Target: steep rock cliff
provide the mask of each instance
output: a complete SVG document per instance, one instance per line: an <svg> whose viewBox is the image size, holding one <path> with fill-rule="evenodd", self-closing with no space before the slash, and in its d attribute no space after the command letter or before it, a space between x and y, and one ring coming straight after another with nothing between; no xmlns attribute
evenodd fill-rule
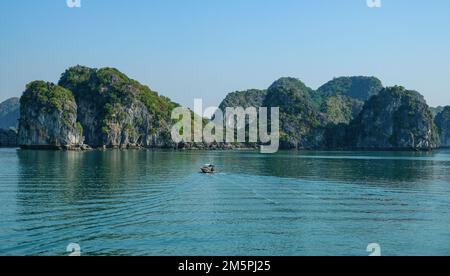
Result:
<svg viewBox="0 0 450 276"><path fill-rule="evenodd" d="M362 149L391 149L400 150L404 149L415 150L430 150L439 147L439 139L437 129L434 123L432 114L422 95L417 92L407 90L402 87L397 86L382 90L378 95L374 96L368 100L358 118L353 121L349 128L346 141L349 146Z"/></svg>
<svg viewBox="0 0 450 276"><path fill-rule="evenodd" d="M170 147L174 146L170 138L171 120L170 116L172 109L178 105L172 102L167 98L160 96L149 88L129 78L118 70L111 68L94 69L80 66L69 68L62 76L58 84L73 92L78 106L78 119L83 128L87 144L93 147L129 148L134 147Z"/></svg>
<svg viewBox="0 0 450 276"><path fill-rule="evenodd" d="M18 141L20 146L26 148L55 148L59 149L68 148L77 148L83 145L82 127L77 121L77 105L72 92L64 88L51 83L47 83L42 81L36 81L27 85L27 88L20 100L21 108L20 116Z"/></svg>
<svg viewBox="0 0 450 276"><path fill-rule="evenodd" d="M321 108L321 112L325 114L331 123L337 125L342 123L347 124L359 115L366 101L371 97L378 94L383 89L382 82L378 79L374 77L355 76L353 77L341 77L333 79L320 87L316 93L322 99Z"/></svg>
<svg viewBox="0 0 450 276"><path fill-rule="evenodd" d="M325 132L325 126L327 122L326 116L319 111L316 104L316 97L315 92L298 79L290 78L281 78L270 86L266 97L263 103L265 107L280 107L280 145L281 149L308 149L321 147L323 143L323 136Z"/></svg>

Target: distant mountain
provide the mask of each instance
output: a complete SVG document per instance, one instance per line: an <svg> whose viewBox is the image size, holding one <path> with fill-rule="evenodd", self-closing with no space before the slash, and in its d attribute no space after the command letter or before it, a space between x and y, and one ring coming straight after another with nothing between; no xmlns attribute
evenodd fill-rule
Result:
<svg viewBox="0 0 450 276"><path fill-rule="evenodd" d="M0 129L18 128L18 121L20 113L20 105L19 98L11 98L1 103L0 104Z"/></svg>

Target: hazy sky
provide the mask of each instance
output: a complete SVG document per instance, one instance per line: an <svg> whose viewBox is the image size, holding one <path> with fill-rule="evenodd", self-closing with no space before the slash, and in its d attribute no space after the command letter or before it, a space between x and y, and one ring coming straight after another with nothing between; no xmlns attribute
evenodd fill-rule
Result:
<svg viewBox="0 0 450 276"><path fill-rule="evenodd" d="M450 104L450 0L382 0L382 9L369 9L365 0L81 0L82 8L68 9L65 0L1 0L0 19L0 100L21 95L27 82L38 79L56 82L67 67L78 64L96 67L115 67L157 91L184 105L192 106L194 98L203 98L206 105L217 105L228 92L253 88L265 88L281 76L298 77L314 89L334 77L353 75L375 75L386 85L400 84L423 93L431 105Z"/></svg>

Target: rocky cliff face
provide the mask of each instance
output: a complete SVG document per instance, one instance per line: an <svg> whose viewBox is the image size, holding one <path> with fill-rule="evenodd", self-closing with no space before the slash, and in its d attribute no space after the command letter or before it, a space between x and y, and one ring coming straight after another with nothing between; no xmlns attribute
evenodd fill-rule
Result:
<svg viewBox="0 0 450 276"><path fill-rule="evenodd" d="M398 87L383 89L381 81L373 77L343 77L332 80L315 91L308 87L298 79L290 78L282 78L277 81L264 93L255 94L255 91L233 93L228 96L226 101L222 102L221 109L230 106L242 106L246 107L256 103L256 107L262 106L269 107L280 107L281 149L392 149L429 150L439 146L439 140L430 110L424 99L419 93ZM260 97L264 97L261 105Z"/></svg>
<svg viewBox="0 0 450 276"><path fill-rule="evenodd" d="M90 147L99 148L175 147L171 139L170 130L172 126L171 111L178 105L164 97L160 96L149 88L129 78L118 70L111 68L94 69L80 66L75 66L63 73L58 85L42 82L33 82L29 84L21 99L21 115L19 131L19 144L25 148L86 148Z"/></svg>
<svg viewBox="0 0 450 276"><path fill-rule="evenodd" d="M446 106L445 108L442 108L442 111L436 115L435 122L437 126L439 131L440 137L441 146L444 147L449 148L450 146L450 106Z"/></svg>
<svg viewBox="0 0 450 276"><path fill-rule="evenodd" d="M371 97L378 94L383 89L382 82L378 79L374 77L356 76L354 77L341 77L333 79L322 86L316 92L321 99L321 110L327 117L330 123L337 125L342 123L347 124L357 117L361 111L365 102Z"/></svg>
<svg viewBox="0 0 450 276"><path fill-rule="evenodd" d="M251 106L258 107L280 107L281 133L281 148L288 149L327 148L336 146L343 143L336 135L345 133L341 124L348 124L360 114L365 100L382 90L381 81L373 77L341 77L333 80L322 86L316 91L308 87L298 79L292 78L282 78L273 83L268 90L252 90L230 93L220 105L220 109L224 111L226 107L234 107L238 106L247 107Z"/></svg>
<svg viewBox="0 0 450 276"><path fill-rule="evenodd" d="M337 125L342 123L346 124L350 123L353 119L357 117L361 111L364 105L364 102L347 96L329 96L331 97L325 98L321 106L320 111L326 116L328 121L332 124Z"/></svg>
<svg viewBox="0 0 450 276"><path fill-rule="evenodd" d="M80 66L76 66L67 70L60 79L59 84L74 93L78 109L78 120L83 128L86 143L93 147L127 148L140 147L173 147L170 137L171 115L172 108L179 106L164 97L160 96L149 88L138 83L117 70L112 68L94 69Z"/></svg>
<svg viewBox="0 0 450 276"><path fill-rule="evenodd" d="M434 123L432 114L422 95L417 92L405 90L403 87L396 86L382 90L379 95L373 96L365 105L358 118L352 122L349 130L348 139L352 147L363 149L399 149L430 150L439 147L439 139L436 127Z"/></svg>
<svg viewBox="0 0 450 276"><path fill-rule="evenodd" d="M241 106L246 107L280 107L280 149L321 149L348 148L355 149L430 150L439 146L439 136L430 109L420 94L400 87L387 88L379 91L381 82L374 78L355 77L334 79L315 92L298 79L290 78L282 78L275 82L266 90L253 90L232 93L221 103L221 108ZM155 147L215 149L241 146L242 145L192 144L187 143L176 145L172 142L170 131L172 126L171 111L178 105L113 68L95 69L76 65L63 73L58 85L37 81L29 84L20 101L21 113L18 138L21 147L30 147L68 149L88 148L84 144L96 148L118 148ZM443 112L435 119L441 130L441 136L444 145L449 144L448 121L450 110Z"/></svg>
<svg viewBox="0 0 450 276"><path fill-rule="evenodd" d="M352 77L342 77L336 78L328 82L319 88L316 92L325 98L337 96L344 96L359 100L364 102L373 96L378 94L383 88L382 82L378 79L374 77L356 76Z"/></svg>
<svg viewBox="0 0 450 276"><path fill-rule="evenodd" d="M280 125L281 131L280 135L281 149L298 149L317 148L322 142L323 128L326 120L325 115L319 112L320 99L314 91L299 80L294 78L281 78L276 81L266 90L250 90L230 93L220 105L219 107L224 113L227 107L241 107L245 108L250 107L280 107Z"/></svg>
<svg viewBox="0 0 450 276"><path fill-rule="evenodd" d="M18 146L17 139L17 132L13 129L6 130L4 129L0 129L0 147L16 147Z"/></svg>
<svg viewBox="0 0 450 276"><path fill-rule="evenodd" d="M308 149L320 147L323 142L324 127L327 123L326 116L319 111L315 102L316 98L315 92L298 79L290 78L281 78L269 87L267 95L262 106L269 107L280 107L280 126L281 130L280 137L280 145L281 149Z"/></svg>
<svg viewBox="0 0 450 276"><path fill-rule="evenodd" d="M68 90L54 84L41 81L36 81L27 85L27 88L20 100L21 106L21 113L19 127L19 146L26 148L43 148L70 149L80 147L83 145L82 127L77 123L77 106L72 93Z"/></svg>

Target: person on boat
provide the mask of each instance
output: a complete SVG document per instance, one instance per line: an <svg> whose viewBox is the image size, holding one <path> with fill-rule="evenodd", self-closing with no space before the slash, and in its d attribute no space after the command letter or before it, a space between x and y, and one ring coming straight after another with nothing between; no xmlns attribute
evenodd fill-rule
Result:
<svg viewBox="0 0 450 276"><path fill-rule="evenodd" d="M214 173L215 169L215 166L211 164L207 164L205 165L201 168L201 171L206 174Z"/></svg>

